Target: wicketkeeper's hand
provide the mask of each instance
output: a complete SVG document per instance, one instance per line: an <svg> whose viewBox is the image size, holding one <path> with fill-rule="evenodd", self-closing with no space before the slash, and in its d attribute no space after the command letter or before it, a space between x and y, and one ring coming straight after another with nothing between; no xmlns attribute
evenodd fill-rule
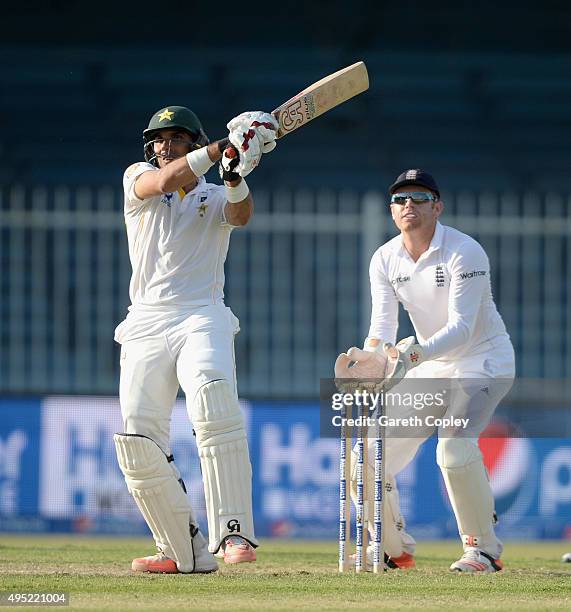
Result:
<svg viewBox="0 0 571 612"><path fill-rule="evenodd" d="M383 344L380 344L376 350L363 350L356 347L352 347L345 353L341 353L337 358L335 365L335 373L336 385L339 390L343 392L352 392L358 389L366 389L370 391L379 391L383 386L383 382L386 375L388 359L382 350Z"/></svg>
<svg viewBox="0 0 571 612"><path fill-rule="evenodd" d="M387 359L387 368L388 372L384 387L385 390L389 390L401 381L409 370L417 366L424 361L424 355L422 347L416 343L416 339L413 335L398 342L395 347L392 343L384 342L382 349Z"/></svg>

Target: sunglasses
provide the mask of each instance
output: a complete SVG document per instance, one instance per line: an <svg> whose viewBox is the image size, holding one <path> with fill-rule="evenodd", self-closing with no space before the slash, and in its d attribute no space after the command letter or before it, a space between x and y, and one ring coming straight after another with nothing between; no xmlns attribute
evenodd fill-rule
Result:
<svg viewBox="0 0 571 612"><path fill-rule="evenodd" d="M416 204L420 204L432 201L436 202L439 199L434 194L426 192L403 192L392 195L391 200L391 204L404 205L409 198Z"/></svg>

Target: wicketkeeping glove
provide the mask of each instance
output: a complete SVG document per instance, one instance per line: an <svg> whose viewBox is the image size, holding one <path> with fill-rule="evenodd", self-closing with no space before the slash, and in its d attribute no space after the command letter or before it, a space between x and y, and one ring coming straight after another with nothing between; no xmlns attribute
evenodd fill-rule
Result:
<svg viewBox="0 0 571 612"><path fill-rule="evenodd" d="M358 389L366 389L370 391L379 391L383 386L387 368L387 357L382 351L382 343L378 348L371 351L352 347L345 353L341 353L338 357L335 363L335 382L338 389L342 392L353 392Z"/></svg>
<svg viewBox="0 0 571 612"><path fill-rule="evenodd" d="M416 343L416 339L413 335L400 341L395 345L387 342L383 344L382 350L388 360L387 366L388 372L384 387L385 390L389 390L401 381L409 370L417 366L424 361L424 355L422 347Z"/></svg>

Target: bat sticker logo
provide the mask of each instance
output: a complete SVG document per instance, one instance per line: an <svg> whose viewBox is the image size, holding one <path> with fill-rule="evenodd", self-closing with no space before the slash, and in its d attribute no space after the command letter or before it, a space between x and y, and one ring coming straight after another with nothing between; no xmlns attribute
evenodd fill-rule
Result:
<svg viewBox="0 0 571 612"><path fill-rule="evenodd" d="M309 94L305 96L304 95L303 100L305 108L306 121L310 121L315 116L316 112L315 108L314 95Z"/></svg>
<svg viewBox="0 0 571 612"><path fill-rule="evenodd" d="M304 122L304 118L302 110L302 104L301 100L295 100L293 103L283 109L280 118L284 132L288 132L295 129Z"/></svg>

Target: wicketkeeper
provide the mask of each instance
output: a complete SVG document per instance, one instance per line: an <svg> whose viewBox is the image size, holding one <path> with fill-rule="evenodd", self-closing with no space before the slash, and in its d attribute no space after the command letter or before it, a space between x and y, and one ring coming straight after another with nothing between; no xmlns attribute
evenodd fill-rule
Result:
<svg viewBox="0 0 571 612"><path fill-rule="evenodd" d="M385 378L384 388L391 391L403 379L449 379L452 390L443 416L468 417L471 424L468 435L454 435L440 430L436 456L456 518L464 550L462 557L451 565L450 570L469 573L495 572L503 568L500 559L503 547L494 530L494 500L478 443L478 437L488 423L497 405L512 386L515 370L514 350L504 324L496 308L491 291L489 261L481 245L469 236L438 221L443 209L439 187L431 175L417 168L403 172L389 188L391 215L401 233L374 252L370 265L372 308L370 328L362 350L354 347L338 356L335 368L336 378ZM395 477L414 457L419 447L434 431L433 427L415 431L414 437L392 437L387 433L385 496L386 503L383 517L384 543L391 567L414 568L415 541L405 530ZM396 342L399 302L406 308L417 336ZM373 448L369 452L369 482L373 482ZM370 546L366 557L372 564L372 552ZM372 501L368 516L373 516Z"/></svg>
<svg viewBox="0 0 571 612"><path fill-rule="evenodd" d="M246 225L253 212L253 199L244 178L259 164L262 154L274 149L277 123L270 114L259 112L241 114L228 124L231 149L221 142L210 143L196 115L186 107L170 106L155 112L143 133L145 162L135 163L124 172L124 211L132 270L129 315L116 329L115 338L121 345L120 400L125 433L115 435L117 457L129 489L153 535L159 554L133 560L133 570L166 573L200 573L216 571L218 565L212 553L222 553L226 563L255 561L257 544L252 517L251 470L246 433L237 395L233 344L240 322L224 303L224 264L233 227ZM201 464L208 522L209 546L200 531L169 445L171 414L180 385L185 393L188 413L194 428ZM206 183L203 176L219 159L223 186Z"/></svg>

